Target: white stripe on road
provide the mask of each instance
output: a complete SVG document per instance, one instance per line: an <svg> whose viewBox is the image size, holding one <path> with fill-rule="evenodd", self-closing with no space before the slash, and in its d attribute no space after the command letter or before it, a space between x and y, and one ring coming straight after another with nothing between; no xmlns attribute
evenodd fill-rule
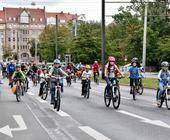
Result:
<svg viewBox="0 0 170 140"><path fill-rule="evenodd" d="M122 110L118 110L117 112L130 116L136 118L140 119L141 122L148 123L149 124L158 126L170 129L170 125L169 125L166 123L160 120L155 120L146 118L132 113Z"/></svg>
<svg viewBox="0 0 170 140"><path fill-rule="evenodd" d="M112 140L102 134L91 128L87 126L80 126L79 128L86 133L92 137L97 140Z"/></svg>
<svg viewBox="0 0 170 140"><path fill-rule="evenodd" d="M52 109L51 107L52 112L53 111L62 117L70 117L70 115L65 112L60 110L61 111L56 111L56 109Z"/></svg>
<svg viewBox="0 0 170 140"><path fill-rule="evenodd" d="M46 103L48 102L37 97L36 99L40 102L42 103Z"/></svg>
<svg viewBox="0 0 170 140"><path fill-rule="evenodd" d="M33 96L36 95L31 92L28 92L26 93L32 96Z"/></svg>

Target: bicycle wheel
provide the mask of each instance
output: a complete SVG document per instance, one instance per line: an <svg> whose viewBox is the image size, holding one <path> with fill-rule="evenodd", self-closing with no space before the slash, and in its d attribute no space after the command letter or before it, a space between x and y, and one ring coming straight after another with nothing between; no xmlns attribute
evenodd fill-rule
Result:
<svg viewBox="0 0 170 140"><path fill-rule="evenodd" d="M54 101L54 110L55 108L58 112L60 109L60 104L61 100L60 95L60 90L57 89L56 95L57 94Z"/></svg>
<svg viewBox="0 0 170 140"><path fill-rule="evenodd" d="M139 95L142 95L143 93L143 88L144 90L143 86L144 85L140 82L138 86L138 91Z"/></svg>
<svg viewBox="0 0 170 140"><path fill-rule="evenodd" d="M136 89L134 85L132 88L132 90L133 100L136 100Z"/></svg>
<svg viewBox="0 0 170 140"><path fill-rule="evenodd" d="M164 97L161 97L161 101L159 105L157 103L158 108L161 108L164 101ZM156 99L158 99L158 96L159 90L158 88L156 95Z"/></svg>
<svg viewBox="0 0 170 140"><path fill-rule="evenodd" d="M121 95L120 96L120 91L119 87L114 87L114 92L112 89L112 96L113 94L112 99L113 107L116 109L118 109L120 105Z"/></svg>
<svg viewBox="0 0 170 140"><path fill-rule="evenodd" d="M167 90L166 89L165 98L165 103L168 110L170 109L170 95L167 94Z"/></svg>
<svg viewBox="0 0 170 140"><path fill-rule="evenodd" d="M19 87L17 87L16 98L18 103L19 102L21 101L21 91Z"/></svg>
<svg viewBox="0 0 170 140"><path fill-rule="evenodd" d="M42 92L43 90L41 97L41 99L46 100L48 95L48 89L47 89L45 84L44 83L43 88Z"/></svg>
<svg viewBox="0 0 170 140"><path fill-rule="evenodd" d="M111 102L111 97L110 99L107 95L107 89L105 87L104 96L104 100L106 107L109 107Z"/></svg>
<svg viewBox="0 0 170 140"><path fill-rule="evenodd" d="M90 94L90 90L89 85L87 87L86 98L89 99Z"/></svg>

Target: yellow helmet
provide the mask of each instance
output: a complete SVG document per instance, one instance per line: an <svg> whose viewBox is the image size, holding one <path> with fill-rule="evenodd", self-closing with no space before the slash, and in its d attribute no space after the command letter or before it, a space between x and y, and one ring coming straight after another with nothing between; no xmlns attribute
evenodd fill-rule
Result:
<svg viewBox="0 0 170 140"><path fill-rule="evenodd" d="M84 68L89 69L91 68L90 65L85 65L87 66Z"/></svg>

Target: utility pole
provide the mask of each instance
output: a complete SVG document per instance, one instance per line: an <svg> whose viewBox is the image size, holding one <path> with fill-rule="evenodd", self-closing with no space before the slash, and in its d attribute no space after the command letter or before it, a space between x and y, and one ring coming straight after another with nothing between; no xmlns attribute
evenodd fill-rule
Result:
<svg viewBox="0 0 170 140"><path fill-rule="evenodd" d="M37 40L35 38L35 60L37 64Z"/></svg>
<svg viewBox="0 0 170 140"><path fill-rule="evenodd" d="M104 74L105 64L105 47L106 43L105 32L105 0L102 0L102 17L101 28L102 32L101 33L102 42L101 47L102 53L101 51L102 59L102 78L104 78Z"/></svg>
<svg viewBox="0 0 170 140"><path fill-rule="evenodd" d="M58 15L56 15L56 23L55 36L55 46L56 56L56 60L58 57Z"/></svg>
<svg viewBox="0 0 170 140"><path fill-rule="evenodd" d="M143 55L142 64L145 71L146 65L146 50L147 36L147 22L148 8L148 4L149 0L146 1L148 2L145 2L145 6L144 19L144 28L143 41Z"/></svg>

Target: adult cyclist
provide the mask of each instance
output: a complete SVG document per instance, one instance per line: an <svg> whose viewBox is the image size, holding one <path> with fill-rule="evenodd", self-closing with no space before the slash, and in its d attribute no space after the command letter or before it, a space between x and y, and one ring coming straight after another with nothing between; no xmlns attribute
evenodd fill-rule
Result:
<svg viewBox="0 0 170 140"><path fill-rule="evenodd" d="M94 61L94 65L93 63L92 67L94 79L94 83L95 81L95 77L97 73L98 77L99 77L100 66L97 61Z"/></svg>

